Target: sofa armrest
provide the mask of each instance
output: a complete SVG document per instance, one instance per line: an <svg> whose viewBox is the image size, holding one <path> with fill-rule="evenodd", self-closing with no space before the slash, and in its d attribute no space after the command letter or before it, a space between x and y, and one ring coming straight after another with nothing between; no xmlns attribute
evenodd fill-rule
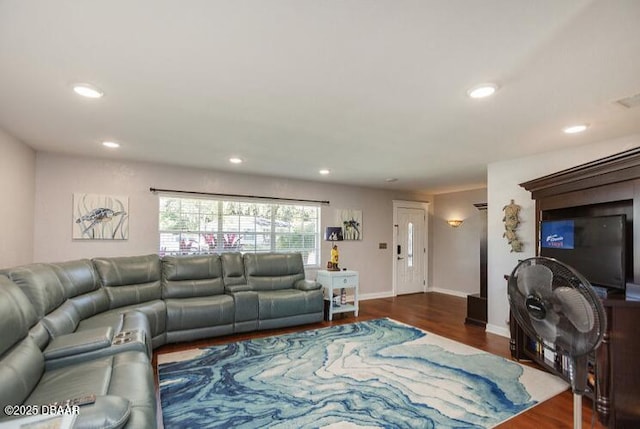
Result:
<svg viewBox="0 0 640 429"><path fill-rule="evenodd" d="M53 339L43 352L45 360L62 358L67 356L85 353L104 348L110 347L113 337L113 328L109 326L107 327L101 327L59 336Z"/></svg>
<svg viewBox="0 0 640 429"><path fill-rule="evenodd" d="M294 287L299 290L305 291L309 291L316 290L320 289L322 286L321 284L312 280L302 279L295 282Z"/></svg>
<svg viewBox="0 0 640 429"><path fill-rule="evenodd" d="M232 294L236 292L246 291L250 291L254 290L248 285L244 284L240 285L226 285L225 288L225 293L230 293Z"/></svg>
<svg viewBox="0 0 640 429"><path fill-rule="evenodd" d="M63 428L72 427L76 429L122 429L129 419L132 410L130 401L123 397L110 395L95 396L87 404L81 397L79 403L75 400L79 398L63 399L57 403L37 405L38 409L47 412L40 415L4 420L0 424L0 429L5 429L21 427L54 427L52 420Z"/></svg>
<svg viewBox="0 0 640 429"><path fill-rule="evenodd" d="M130 401L120 396L106 395L96 397L95 403L81 406L75 422L74 428L111 429L118 429L124 427L128 420L131 414L131 406Z"/></svg>

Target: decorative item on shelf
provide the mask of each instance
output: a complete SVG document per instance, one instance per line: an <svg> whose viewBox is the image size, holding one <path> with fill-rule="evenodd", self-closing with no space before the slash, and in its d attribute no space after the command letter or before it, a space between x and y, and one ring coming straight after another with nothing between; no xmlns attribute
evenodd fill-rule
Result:
<svg viewBox="0 0 640 429"><path fill-rule="evenodd" d="M333 271L338 271L340 270L338 265L339 261L339 255L338 246L335 244L333 244L331 252L331 266L330 270Z"/></svg>
<svg viewBox="0 0 640 429"><path fill-rule="evenodd" d="M342 305L346 305L347 301L347 297L346 290L347 289L343 288L341 290L340 300L340 304Z"/></svg>
<svg viewBox="0 0 640 429"><path fill-rule="evenodd" d="M451 220L447 220L447 222L451 227L456 228L462 225L463 221L464 220L452 219Z"/></svg>
<svg viewBox="0 0 640 429"><path fill-rule="evenodd" d="M338 246L333 241L343 241L342 227L327 227L325 231L325 240L332 242L331 254L330 259L327 264L327 270L332 271L339 271L339 253Z"/></svg>
<svg viewBox="0 0 640 429"><path fill-rule="evenodd" d="M509 204L503 207L504 214L503 220L505 227L505 231L503 235L507 240L509 245L511 246L511 252L523 252L523 245L516 233L516 230L520 223L519 214L521 207L515 203L513 199L511 199Z"/></svg>

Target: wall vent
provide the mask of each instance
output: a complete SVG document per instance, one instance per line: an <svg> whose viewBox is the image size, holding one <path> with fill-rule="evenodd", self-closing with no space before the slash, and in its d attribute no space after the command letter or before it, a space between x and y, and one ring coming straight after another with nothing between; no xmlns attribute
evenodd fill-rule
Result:
<svg viewBox="0 0 640 429"><path fill-rule="evenodd" d="M626 108L632 108L640 106L640 93L637 94L632 96L626 97L616 101L616 103Z"/></svg>

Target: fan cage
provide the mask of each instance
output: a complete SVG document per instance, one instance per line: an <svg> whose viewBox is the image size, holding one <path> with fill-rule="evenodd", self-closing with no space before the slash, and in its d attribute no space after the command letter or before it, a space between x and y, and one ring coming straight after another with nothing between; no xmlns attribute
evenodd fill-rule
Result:
<svg viewBox="0 0 640 429"><path fill-rule="evenodd" d="M601 343L603 334L606 329L606 318L599 299L586 279L574 269L566 264L553 258L541 257L535 257L521 261L514 269L509 279L508 286L508 296L513 315L527 335L548 350L573 358L586 355L597 348ZM576 290L586 299L589 305L593 310L594 321L592 329L585 333L575 331L570 322L565 316L559 316L558 327L559 334L555 339L541 337L536 331L532 324L530 315L525 304L527 298L517 286L518 276L523 269L532 265L544 265L552 271L551 291L564 286ZM560 315L562 309L558 308L558 304L546 302L552 309Z"/></svg>

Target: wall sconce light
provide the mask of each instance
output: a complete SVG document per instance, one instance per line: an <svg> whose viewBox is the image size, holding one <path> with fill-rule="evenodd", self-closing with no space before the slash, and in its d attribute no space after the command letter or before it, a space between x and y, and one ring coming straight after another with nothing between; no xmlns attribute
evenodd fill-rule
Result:
<svg viewBox="0 0 640 429"><path fill-rule="evenodd" d="M447 222L451 227L456 228L463 224L463 220L455 220L451 219L453 220L447 220Z"/></svg>

